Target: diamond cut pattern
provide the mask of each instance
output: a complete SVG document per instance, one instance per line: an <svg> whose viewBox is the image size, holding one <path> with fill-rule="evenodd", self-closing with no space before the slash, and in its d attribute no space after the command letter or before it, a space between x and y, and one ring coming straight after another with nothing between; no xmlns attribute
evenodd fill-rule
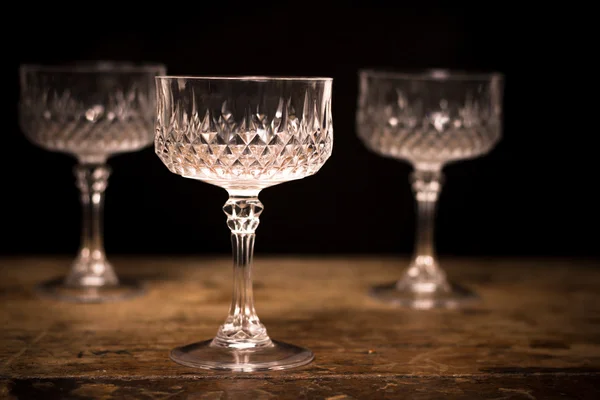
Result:
<svg viewBox="0 0 600 400"><path fill-rule="evenodd" d="M374 79L361 87L360 101L357 117L358 135L371 150L383 155L406 160L413 163L442 164L457 160L471 158L485 154L497 143L501 135L501 112L493 92L485 92L483 84L459 87L454 81L450 90L446 90L439 81L427 84L404 81L380 80Z"/></svg>
<svg viewBox="0 0 600 400"><path fill-rule="evenodd" d="M301 94L291 94L273 99L272 93L255 96L247 96L246 102L235 99L227 99L215 104L192 92L186 92L189 96L178 100L162 99L160 94L156 127L155 148L157 154L172 173L209 182L225 188L244 187L264 188L281 182L303 178L317 172L332 154L333 136L330 98L315 88L308 88Z"/></svg>
<svg viewBox="0 0 600 400"><path fill-rule="evenodd" d="M155 110L155 93L154 76L163 71L162 67L142 72L128 72L122 73L117 69L113 71L100 68L83 72L67 69L56 71L51 69L25 70L21 72L21 94L19 106L20 125L27 138L36 144L49 150L69 153L79 157L95 157L99 159L118 153L138 150L151 144L153 139L153 118Z"/></svg>

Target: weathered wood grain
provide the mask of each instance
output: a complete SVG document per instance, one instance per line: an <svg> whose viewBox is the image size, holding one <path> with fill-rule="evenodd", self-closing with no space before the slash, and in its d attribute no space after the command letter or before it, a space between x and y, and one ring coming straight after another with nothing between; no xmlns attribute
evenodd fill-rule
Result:
<svg viewBox="0 0 600 400"><path fill-rule="evenodd" d="M469 393L487 393L483 398L558 398L556 385L570 391L572 382L580 382L579 399L595 392L591 389L600 377L600 269L596 262L583 260L540 260L448 259L443 263L450 276L475 289L482 297L481 305L462 311L414 311L397 309L377 303L365 294L371 285L396 279L407 261L388 258L257 258L255 274L257 311L272 337L312 348L317 359L309 366L288 371L239 375L192 369L170 362L167 352L175 346L212 337L227 313L232 275L228 258L113 258L121 275L145 278L149 289L147 296L114 304L69 304L36 298L32 285L65 272L69 258L0 258L0 378L4 379L3 392L16 398L31 398L26 394L48 390L48 399L60 391L82 393L95 387L103 393L82 398L116 398L231 399L248 389L275 398L370 398L443 398L444 390L454 390L457 398L470 398ZM165 393L144 397L143 390Z"/></svg>
<svg viewBox="0 0 600 400"><path fill-rule="evenodd" d="M76 399L179 400L247 400L308 399L341 400L364 399L374 400L385 399L435 400L439 399L468 400L488 399L501 400L563 400L568 399L597 400L600 393L597 377L586 375L571 376L487 377L397 377L325 378L297 380L273 379L216 379L212 378L189 380L174 379L146 380L129 380L35 379L17 379L0 383L0 395L5 394L7 400L39 399L48 400Z"/></svg>

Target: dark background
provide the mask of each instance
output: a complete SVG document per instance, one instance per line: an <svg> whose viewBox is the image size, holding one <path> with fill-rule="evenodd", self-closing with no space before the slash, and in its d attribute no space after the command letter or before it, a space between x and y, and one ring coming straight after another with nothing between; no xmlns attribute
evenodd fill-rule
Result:
<svg viewBox="0 0 600 400"><path fill-rule="evenodd" d="M210 74L313 75L334 77L334 155L314 177L269 188L260 194L265 207L258 233L258 253L411 253L414 235L414 204L408 181L409 165L370 154L357 139L354 125L358 67L381 67L398 69L435 67L502 71L506 76L504 139L485 157L448 166L437 221L437 247L441 254L474 255L598 256L597 211L593 115L566 108L582 101L569 86L581 87L593 83L580 75L569 75L559 64L567 58L572 71L584 64L575 47L586 43L568 41L565 10L558 10L561 28L540 11L497 3L491 8L427 2L422 6L388 6L370 1L370 7L353 2L340 3L278 2L228 2L185 6L179 3L151 5L124 10L124 4L85 10L73 7L63 10L50 3L48 9L19 4L19 29L6 34L10 47L5 78L5 120L2 145L2 215L0 249L1 254L44 253L75 253L79 239L80 204L71 169L75 161L66 155L44 151L27 142L17 125L18 67L21 63L55 63L89 59L152 61L166 63L169 74L206 75ZM113 169L106 201L105 243L108 253L229 253L229 237L221 207L227 198L225 190L171 174L150 149L114 157L109 162Z"/></svg>

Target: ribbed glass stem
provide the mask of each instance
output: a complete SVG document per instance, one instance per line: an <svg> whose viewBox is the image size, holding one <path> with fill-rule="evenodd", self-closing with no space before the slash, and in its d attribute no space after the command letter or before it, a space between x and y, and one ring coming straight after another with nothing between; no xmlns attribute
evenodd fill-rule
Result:
<svg viewBox="0 0 600 400"><path fill-rule="evenodd" d="M118 279L112 267L106 259L103 242L103 216L104 196L111 170L106 164L79 164L73 170L76 177L76 183L81 195L82 213L82 225L81 240L79 252L65 283L70 286L95 286L114 285L118 284Z"/></svg>
<svg viewBox="0 0 600 400"><path fill-rule="evenodd" d="M231 232L231 236L233 256L233 286L232 301L227 319L221 327L213 341L212 345L237 348L253 348L272 344L265 327L260 321L255 311L254 304L252 282L253 250L254 252L255 231L259 223L259 217L263 209L263 204L259 201L257 195L247 196L230 196L223 209L227 217L227 222Z"/></svg>
<svg viewBox="0 0 600 400"><path fill-rule="evenodd" d="M435 252L434 236L436 205L442 187L443 177L441 170L428 170L416 169L411 175L411 181L416 200L417 210L417 227L415 249L411 263L404 277L398 284L415 292L427 293L442 289L446 289L448 285L445 273L440 269Z"/></svg>

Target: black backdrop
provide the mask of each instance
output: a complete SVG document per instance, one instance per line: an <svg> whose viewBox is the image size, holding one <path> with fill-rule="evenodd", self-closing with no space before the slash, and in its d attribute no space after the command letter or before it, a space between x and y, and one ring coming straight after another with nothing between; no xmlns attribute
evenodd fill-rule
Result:
<svg viewBox="0 0 600 400"><path fill-rule="evenodd" d="M258 233L257 252L267 253L411 253L414 234L414 205L408 182L409 165L370 154L357 139L354 125L358 67L402 68L437 67L501 71L506 75L504 138L489 156L448 166L437 221L437 246L441 254L478 255L570 255L595 256L599 254L594 226L598 213L594 195L593 160L582 154L590 147L569 122L561 121L563 102L552 87L562 78L546 68L559 59L553 28L522 8L478 9L425 2L427 6L356 6L344 5L328 8L306 2L279 2L189 5L174 2L124 10L124 5L60 10L53 4L46 10L23 3L15 13L18 29L10 33L9 69L4 79L7 100L2 146L2 214L0 252L4 254L31 253L74 253L78 245L80 210L71 170L75 159L34 147L24 138L17 125L18 67L21 63L52 63L89 59L103 59L164 62L171 74L205 75L210 74L313 75L334 77L334 154L324 168L313 177L267 189L260 195L265 207ZM150 149L115 157L109 162L113 169L106 200L105 243L109 253L229 253L229 237L221 207L226 199L225 190L170 174Z"/></svg>

